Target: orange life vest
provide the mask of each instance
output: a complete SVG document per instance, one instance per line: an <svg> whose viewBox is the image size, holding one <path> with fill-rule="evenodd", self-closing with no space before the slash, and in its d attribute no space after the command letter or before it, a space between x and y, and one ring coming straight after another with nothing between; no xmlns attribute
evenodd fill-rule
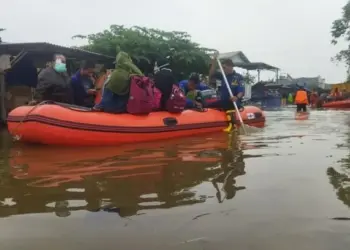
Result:
<svg viewBox="0 0 350 250"><path fill-rule="evenodd" d="M295 104L309 104L307 94L308 93L304 90L298 90L296 93L295 100Z"/></svg>
<svg viewBox="0 0 350 250"><path fill-rule="evenodd" d="M102 91L103 85L105 81L106 80L108 75L106 74L104 74L100 76L95 83L95 87L97 90L95 100L95 104L97 104L101 101L102 95Z"/></svg>

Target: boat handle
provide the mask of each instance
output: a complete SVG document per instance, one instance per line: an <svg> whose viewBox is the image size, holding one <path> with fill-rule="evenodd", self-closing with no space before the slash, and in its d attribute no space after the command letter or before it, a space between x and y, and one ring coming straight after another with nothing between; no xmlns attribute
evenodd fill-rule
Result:
<svg viewBox="0 0 350 250"><path fill-rule="evenodd" d="M178 123L177 119L172 117L167 117L163 119L163 121L164 125L169 126L176 126Z"/></svg>

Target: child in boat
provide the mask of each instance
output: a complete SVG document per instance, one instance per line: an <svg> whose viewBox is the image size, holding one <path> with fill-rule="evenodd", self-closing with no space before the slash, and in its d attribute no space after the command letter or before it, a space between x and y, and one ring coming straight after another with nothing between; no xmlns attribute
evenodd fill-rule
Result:
<svg viewBox="0 0 350 250"><path fill-rule="evenodd" d="M191 101L194 105L193 107L201 108L203 105L202 101L203 101L201 92L199 90L193 89L195 90L191 90L186 94L186 98Z"/></svg>
<svg viewBox="0 0 350 250"><path fill-rule="evenodd" d="M202 97L200 91L209 89L209 87L203 83L200 82L200 78L198 74L196 73L192 73L189 78L188 80L184 80L179 83L179 86L183 91L186 96L186 108L193 108L197 107L201 108L203 105L202 101Z"/></svg>

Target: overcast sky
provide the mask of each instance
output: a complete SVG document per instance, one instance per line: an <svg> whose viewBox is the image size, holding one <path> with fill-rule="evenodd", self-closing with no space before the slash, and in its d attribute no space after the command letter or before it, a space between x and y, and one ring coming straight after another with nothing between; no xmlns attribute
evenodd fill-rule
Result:
<svg viewBox="0 0 350 250"><path fill-rule="evenodd" d="M45 41L68 46L78 44L70 38L76 34L87 34L101 31L113 24L136 25L169 30L186 31L192 35L193 40L204 46L217 49L221 52L227 52L241 50L252 61L261 61L278 67L295 77L311 77L319 75L326 78L326 83L342 82L345 78L345 67L336 65L329 60L341 47L335 47L330 44L330 30L332 21L341 16L341 9L347 0L132 0L128 1L122 0L61 0L56 2L51 0L17 0L7 1L1 1L0 28L6 28L6 32L0 32L3 40L9 42L41 42Z"/></svg>

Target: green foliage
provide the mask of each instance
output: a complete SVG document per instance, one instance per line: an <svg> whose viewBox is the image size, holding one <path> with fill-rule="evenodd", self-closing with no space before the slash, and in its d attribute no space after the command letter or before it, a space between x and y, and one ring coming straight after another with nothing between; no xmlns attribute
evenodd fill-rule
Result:
<svg viewBox="0 0 350 250"><path fill-rule="evenodd" d="M348 1L346 5L342 8L342 14L341 18L338 19L334 21L333 20L331 32L332 38L331 43L335 45L337 44L340 39L344 39L348 44L347 48L340 51L332 60L340 62L344 62L349 68L350 64L350 1Z"/></svg>
<svg viewBox="0 0 350 250"><path fill-rule="evenodd" d="M130 28L120 25L111 25L110 28L98 33L85 36L83 35L77 35L72 38L88 39L88 44L81 47L82 49L108 55L115 56L120 51L124 51L128 53L142 70L146 72L152 72L155 60L161 64L167 62L166 57L170 55L170 66L179 78L188 76L191 72L195 72L207 74L209 70L209 61L210 59L208 54L213 52L214 50L202 47L198 44L191 41L191 37L187 32L171 31L172 32L156 29L152 29L136 26Z"/></svg>
<svg viewBox="0 0 350 250"><path fill-rule="evenodd" d="M247 84L253 85L254 84L256 79L255 78L253 75L249 74L249 72L248 70L244 76L244 82Z"/></svg>
<svg viewBox="0 0 350 250"><path fill-rule="evenodd" d="M7 29L1 28L0 27L0 32L5 31ZM2 42L2 38L0 36L0 44Z"/></svg>

